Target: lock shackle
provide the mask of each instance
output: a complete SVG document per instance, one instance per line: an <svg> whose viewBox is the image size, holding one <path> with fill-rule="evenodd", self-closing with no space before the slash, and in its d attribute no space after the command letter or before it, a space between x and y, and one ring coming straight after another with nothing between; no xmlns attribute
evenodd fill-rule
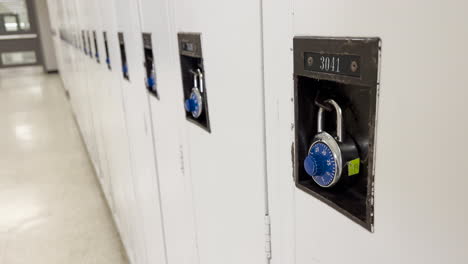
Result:
<svg viewBox="0 0 468 264"><path fill-rule="evenodd" d="M193 82L194 88L199 88L199 89L202 94L204 89L203 80L203 74L202 72L198 67L196 71L195 71L191 69L189 70L193 75ZM200 87L197 86L199 85Z"/></svg>
<svg viewBox="0 0 468 264"><path fill-rule="evenodd" d="M198 68L197 69L197 75L199 79L200 91L202 94L204 89L203 79L203 75L202 71Z"/></svg>
<svg viewBox="0 0 468 264"><path fill-rule="evenodd" d="M190 73L193 74L193 87L194 87L198 88L197 77L198 73L192 70L190 70Z"/></svg>
<svg viewBox="0 0 468 264"><path fill-rule="evenodd" d="M336 135L337 139L339 142L343 142L343 124L342 111L340 106L332 99L329 99L324 102L327 103L334 107L336 115ZM319 107L317 118L317 132L319 133L323 131L323 113L324 109L323 107Z"/></svg>

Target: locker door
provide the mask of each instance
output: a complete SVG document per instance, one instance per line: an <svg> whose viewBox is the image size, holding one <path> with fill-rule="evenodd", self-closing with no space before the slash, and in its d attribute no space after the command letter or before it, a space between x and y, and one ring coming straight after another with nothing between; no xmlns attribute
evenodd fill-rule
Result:
<svg viewBox="0 0 468 264"><path fill-rule="evenodd" d="M185 68L191 62L193 67L198 67L203 75L200 79L204 79L203 90L199 79L198 85L205 100L201 116L206 115L201 122L189 112L185 115L184 128L188 138L189 167L192 187L199 263L265 263L265 176L264 133L262 70L262 53L260 21L260 3L256 1L200 1L178 0L169 2L174 3L175 31L172 36L179 34L179 45L180 55L184 56L198 51L199 55L181 57L179 68L179 83L176 89L183 90L182 74L191 86L193 74L198 70ZM180 109L184 109L184 100L188 99L185 93L176 103ZM206 123L209 115L209 125Z"/></svg>
<svg viewBox="0 0 468 264"><path fill-rule="evenodd" d="M62 41L64 60L64 68L66 69L66 73L64 73L65 85L70 87L70 97L82 135L87 146L89 138L88 133L88 124L85 120L84 110L82 106L82 88L86 81L86 79L82 74L82 62L84 57L82 53L78 52L72 52L69 47L65 47ZM63 2L63 10L61 13L60 20L63 21L65 27L68 28L75 26L79 29L81 39L81 29L78 6L74 0L66 4ZM74 18L66 21L64 18L69 16Z"/></svg>
<svg viewBox="0 0 468 264"><path fill-rule="evenodd" d="M102 56L105 54L103 44L102 26L101 19L102 14L99 8L98 2L94 1L89 1L87 4L90 17L89 24L93 26L90 27L91 46L93 47L93 53L90 57L90 75L93 83L89 86L90 100L93 108L94 124L98 152L100 164L100 174L98 174L103 190L111 207L114 206L110 195L109 160L110 153L108 147L111 143L106 141L111 133L107 124L108 116L106 118L108 98L105 88L107 79L102 77L107 76L108 72L105 61Z"/></svg>
<svg viewBox="0 0 468 264"><path fill-rule="evenodd" d="M115 0L116 12L120 44L124 53L118 60L126 59L126 65L118 70L125 68L125 73L121 71L120 76L123 92L123 101L125 109L132 164L135 196L136 202L134 206L137 208L138 216L135 227L139 237L135 244L135 250L138 263L165 263L164 237L162 226L161 211L159 197L159 188L157 178L157 172L150 112L147 92L144 84L143 52L139 14L137 1L129 0Z"/></svg>
<svg viewBox="0 0 468 264"><path fill-rule="evenodd" d="M92 122L92 126L96 151L96 157L98 161L97 167L95 168L97 173L98 178L102 184L105 192L107 187L104 183L108 182L105 180L107 173L107 157L103 140L101 122L102 106L101 85L102 78L100 78L102 69L97 61L96 56L100 47L95 45L95 41L94 41L96 30L100 28L100 24L96 10L94 1L83 2L83 7L85 11L86 35L89 52L87 59L87 69L88 79L87 92Z"/></svg>
<svg viewBox="0 0 468 264"><path fill-rule="evenodd" d="M462 1L407 2L403 1L381 2L363 0L350 2L337 0L323 2L295 0L291 3L269 3L265 5L265 55L265 71L266 75L268 120L278 130L267 133L270 152L270 186L273 233L273 263L320 263L324 264L345 263L466 263L468 259L467 247L468 243L468 208L460 205L467 199L465 187L468 182L462 160L468 144L464 138L468 131L467 115L456 115L464 111L464 101L468 96L467 90L458 84L457 77L468 71L468 66L462 63L468 55L460 53L468 39L466 24L468 20L464 12L468 6ZM293 44L293 38L298 36L319 37L379 37L381 41L379 106L377 114L374 215L373 232L366 229L328 204L294 186L293 169L302 164L292 164L291 149L294 145L295 121L295 106L298 102L291 74L295 63ZM448 140L440 140L440 134L447 134Z"/></svg>
<svg viewBox="0 0 468 264"><path fill-rule="evenodd" d="M83 127L84 137L91 160L98 175L100 172L100 163L98 145L95 126L95 119L93 105L91 100L92 96L94 80L90 69L94 68L93 62L89 55L80 56L80 60L78 68L80 73L79 82L79 86L77 83L77 89L80 95L78 104L81 109L81 115ZM89 45L89 33L90 29L89 15L87 12L87 5L81 1L76 1L71 3L75 3L77 12L77 22L80 26L82 31L82 39L83 37L87 48L88 54L92 53L94 49L93 47Z"/></svg>
<svg viewBox="0 0 468 264"><path fill-rule="evenodd" d="M98 6L102 24L101 41L104 42L104 31L106 33L109 57L110 69L107 65L107 55L103 42L101 44L100 51L103 71L99 78L103 80L101 87L107 107L104 120L104 126L107 127L106 136L106 140L109 152L109 170L111 187L114 203L115 201L114 215L128 255L131 261L135 262L135 241L138 241L140 234L136 228L137 210L136 206L130 148L129 137L127 132L127 128L121 80L119 45L117 39L117 25L115 3L111 0L100 1Z"/></svg>
<svg viewBox="0 0 468 264"><path fill-rule="evenodd" d="M196 263L196 253L194 221L190 176L187 166L188 160L187 145L184 140L185 110L179 106L183 95L182 90L178 89L180 84L179 61L176 35L174 31L174 17L170 15L173 11L169 1L140 0L142 33L150 35L152 44L152 50L154 61L156 89L158 97L152 93L148 92L149 94L155 143L158 162L158 170L164 225L168 263Z"/></svg>

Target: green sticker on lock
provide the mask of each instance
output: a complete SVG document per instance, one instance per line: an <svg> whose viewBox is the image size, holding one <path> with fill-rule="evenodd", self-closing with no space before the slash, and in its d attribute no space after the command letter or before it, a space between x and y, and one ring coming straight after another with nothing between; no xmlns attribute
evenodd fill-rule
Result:
<svg viewBox="0 0 468 264"><path fill-rule="evenodd" d="M359 158L352 160L348 162L348 176L351 176L359 173L360 167L360 158Z"/></svg>

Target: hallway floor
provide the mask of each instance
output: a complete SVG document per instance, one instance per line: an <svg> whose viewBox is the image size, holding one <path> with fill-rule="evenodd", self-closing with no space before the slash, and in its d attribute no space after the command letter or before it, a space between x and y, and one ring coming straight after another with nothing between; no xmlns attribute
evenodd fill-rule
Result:
<svg viewBox="0 0 468 264"><path fill-rule="evenodd" d="M20 68L13 70L4 70L0 71L0 198L0 264L34 264L45 263L50 264L127 263L119 236L89 160L74 119L59 76L55 74L50 75L44 74L36 68Z"/></svg>

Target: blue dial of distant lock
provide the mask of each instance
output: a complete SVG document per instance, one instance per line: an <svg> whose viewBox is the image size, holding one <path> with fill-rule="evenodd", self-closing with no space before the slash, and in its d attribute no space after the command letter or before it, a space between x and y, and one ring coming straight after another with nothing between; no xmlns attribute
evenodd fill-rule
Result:
<svg viewBox="0 0 468 264"><path fill-rule="evenodd" d="M304 167L307 173L312 177L315 182L321 186L329 186L333 181L336 176L336 161L332 151L328 145L321 142L317 142L311 147L307 157L304 161Z"/></svg>
<svg viewBox="0 0 468 264"><path fill-rule="evenodd" d="M193 112L198 112L200 107L200 102L199 102L197 97L195 93L192 93L190 97L190 99L194 102L193 107L192 113Z"/></svg>
<svg viewBox="0 0 468 264"><path fill-rule="evenodd" d="M200 102L199 104L198 99L195 93L193 93L189 96L191 97L185 101L185 107L187 112L194 112L194 113L198 112L200 107Z"/></svg>
<svg viewBox="0 0 468 264"><path fill-rule="evenodd" d="M147 80L147 86L150 88L154 88L155 84L155 81L153 77L148 77Z"/></svg>

